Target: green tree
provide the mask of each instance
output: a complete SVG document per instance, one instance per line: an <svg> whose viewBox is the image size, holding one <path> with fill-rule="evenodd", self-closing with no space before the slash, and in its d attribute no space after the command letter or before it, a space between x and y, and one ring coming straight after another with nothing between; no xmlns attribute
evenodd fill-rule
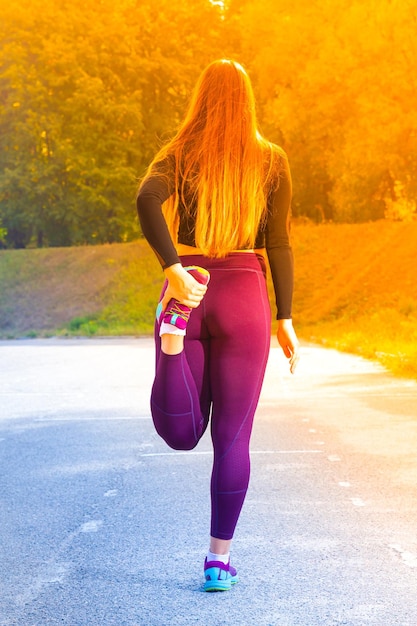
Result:
<svg viewBox="0 0 417 626"><path fill-rule="evenodd" d="M417 20L415 3L410 0L341 0L337 2L318 0L295 0L291 4L269 0L258 3L231 0L228 5L232 18L239 21L245 60L254 76L260 100L261 121L266 134L283 145L290 157L294 179L294 211L296 215L306 215L318 220L359 221L383 218L394 201L412 202L416 194L417 121L415 104L417 100L415 70L417 55L415 32ZM400 188L402 197L395 198Z"/></svg>
<svg viewBox="0 0 417 626"><path fill-rule="evenodd" d="M356 221L382 218L413 219L417 184L417 100L415 70L417 54L415 2L409 0L295 0L291 3L280 0L227 0L223 3L206 0L161 0L158 4L137 0L73 0L70 7L58 1L27 0L24 7L19 0L0 0L0 217L8 246L84 244L131 240L140 234L133 207L138 181L162 140L174 131L182 115L198 74L209 61L221 57L234 57L248 67L256 92L261 128L265 135L283 146L289 154L294 178L294 213L319 220Z"/></svg>
<svg viewBox="0 0 417 626"><path fill-rule="evenodd" d="M23 11L17 0L11 0L2 10L0 69L0 215L7 230L8 245L18 247L31 245L62 245L130 240L140 235L133 208L138 179L157 147L158 138L174 128L182 112L195 78L202 66L218 54L223 45L221 11L207 0L169 2L163 0L157 5L130 0L112 1L75 0L67 9L58 0L45 4L37 0L29 0Z"/></svg>

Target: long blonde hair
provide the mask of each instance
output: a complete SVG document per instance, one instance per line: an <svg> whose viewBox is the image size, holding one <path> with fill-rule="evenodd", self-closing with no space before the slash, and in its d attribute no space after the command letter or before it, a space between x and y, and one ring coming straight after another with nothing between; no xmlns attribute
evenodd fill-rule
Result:
<svg viewBox="0 0 417 626"><path fill-rule="evenodd" d="M175 192L164 204L163 210L171 235L176 243L179 219L178 206L180 201L189 214L196 207L195 244L206 256L221 257L233 250L253 247L260 223L265 219L268 193L274 181L278 182L279 163L283 153L277 146L265 140L258 131L253 91L249 77L240 64L229 60L220 60L212 63L203 71L196 85L186 116L174 138L161 149L152 162L148 170L148 176L152 174L155 166L169 157L175 165Z"/></svg>

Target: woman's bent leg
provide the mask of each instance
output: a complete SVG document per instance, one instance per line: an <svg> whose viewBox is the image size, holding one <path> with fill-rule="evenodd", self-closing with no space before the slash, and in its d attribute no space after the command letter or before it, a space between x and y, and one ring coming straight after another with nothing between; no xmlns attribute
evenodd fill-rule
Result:
<svg viewBox="0 0 417 626"><path fill-rule="evenodd" d="M208 384L204 379L207 375L205 364L205 352L204 341L185 339L185 349L177 354L166 354L161 349L161 341L158 335L158 328L156 328L155 336L156 352L156 373L151 395L151 411L155 427L158 433L171 448L182 450L189 450L195 447L206 429L209 409L209 399L206 392ZM191 314L197 317L197 310Z"/></svg>

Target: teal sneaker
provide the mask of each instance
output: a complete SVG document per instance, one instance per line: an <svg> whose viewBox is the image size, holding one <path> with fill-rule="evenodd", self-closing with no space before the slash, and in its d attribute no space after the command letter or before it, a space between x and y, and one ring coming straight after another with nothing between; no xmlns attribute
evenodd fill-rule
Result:
<svg viewBox="0 0 417 626"><path fill-rule="evenodd" d="M205 581L204 586L204 590L208 592L226 591L231 589L231 586L237 583L239 579L236 570L230 563L226 564L218 561L212 561L208 562L206 557L204 567Z"/></svg>

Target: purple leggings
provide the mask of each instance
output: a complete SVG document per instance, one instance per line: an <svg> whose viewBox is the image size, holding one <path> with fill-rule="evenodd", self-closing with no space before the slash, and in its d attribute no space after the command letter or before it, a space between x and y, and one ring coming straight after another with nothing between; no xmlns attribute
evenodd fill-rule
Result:
<svg viewBox="0 0 417 626"><path fill-rule="evenodd" d="M244 252L231 254L223 259L209 259L200 255L182 257L183 266L198 265L207 269L211 276L207 292L198 308L192 311L188 324L184 351L177 355L166 355L160 351L160 339L156 328L156 374L151 397L151 409L156 430L169 446L175 449L186 450L194 448L206 429L211 413L211 433L214 451L214 459L211 482L211 536L227 540L232 538L248 488L250 471L249 445L253 421L262 385L270 347L271 316L265 278L265 260L259 255Z"/></svg>

